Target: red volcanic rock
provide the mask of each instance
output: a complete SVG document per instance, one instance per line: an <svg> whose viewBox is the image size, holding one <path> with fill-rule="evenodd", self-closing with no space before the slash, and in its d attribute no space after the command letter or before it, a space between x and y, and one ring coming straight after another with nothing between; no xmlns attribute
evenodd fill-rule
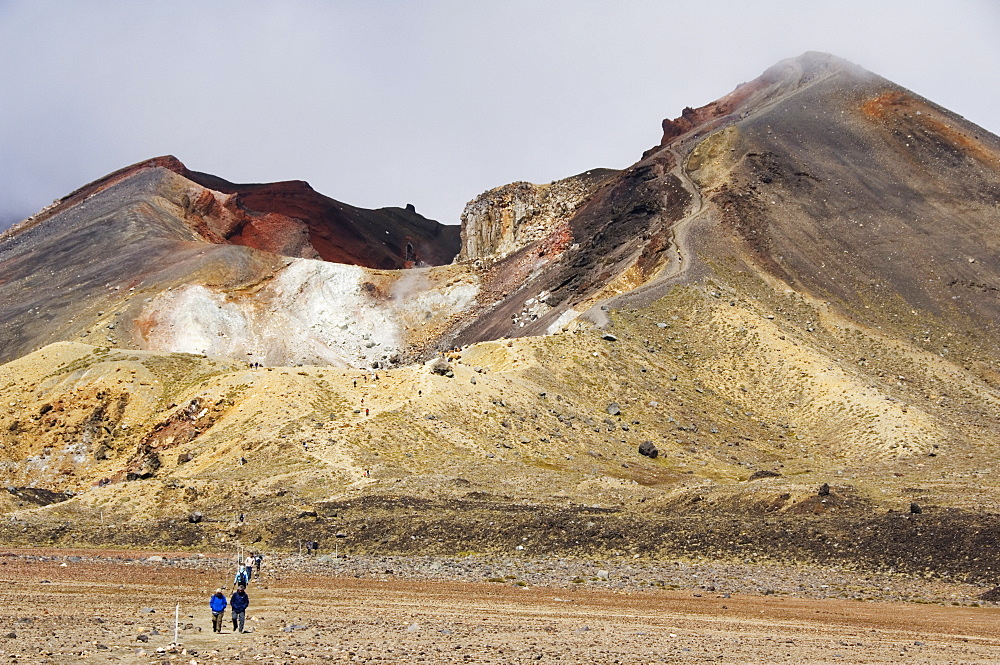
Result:
<svg viewBox="0 0 1000 665"><path fill-rule="evenodd" d="M171 169L209 189L229 194L223 206L237 220L222 241L253 247L276 253L383 269L400 269L418 264L439 265L451 262L459 250L459 226L448 227L422 217L411 207L368 210L344 204L316 192L305 181L288 181L265 184L234 184L212 175L190 171L182 166ZM229 228L229 219L220 219L219 228ZM209 214L224 218L225 214L213 209Z"/></svg>
<svg viewBox="0 0 1000 665"><path fill-rule="evenodd" d="M197 195L184 194L181 203L185 223L202 238L212 243L241 245L289 256L316 259L380 269L397 269L421 265L440 265L450 263L460 250L460 227L441 224L423 217L411 207L370 210L353 207L320 194L303 181L291 181L263 184L237 184L209 174L189 170L174 156L162 156L143 161L110 174L75 191L19 226L19 231L28 228L148 169L161 168L167 169L205 188Z"/></svg>

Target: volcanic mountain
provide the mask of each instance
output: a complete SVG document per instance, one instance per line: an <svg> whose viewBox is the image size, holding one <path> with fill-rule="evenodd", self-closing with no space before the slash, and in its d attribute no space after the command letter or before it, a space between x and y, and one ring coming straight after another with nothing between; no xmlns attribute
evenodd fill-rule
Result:
<svg viewBox="0 0 1000 665"><path fill-rule="evenodd" d="M288 538L340 534L347 549L421 552L508 550L786 558L990 578L996 560L979 554L997 536L995 473L1000 425L1000 139L911 92L832 55L810 53L781 63L722 98L663 122L661 140L626 170L594 169L545 185L517 182L485 192L467 205L459 232L401 208L363 211L316 194L306 184L238 185L188 170L173 158L151 159L90 184L4 234L0 247L0 326L5 411L0 411L0 468L9 491L5 537L210 547L225 541L288 542ZM234 509L254 515L252 522L227 522ZM116 527L98 525L98 511L116 515Z"/></svg>

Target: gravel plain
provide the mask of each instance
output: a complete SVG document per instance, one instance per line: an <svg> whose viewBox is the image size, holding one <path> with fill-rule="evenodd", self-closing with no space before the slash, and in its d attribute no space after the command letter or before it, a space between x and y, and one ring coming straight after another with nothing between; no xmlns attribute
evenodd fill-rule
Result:
<svg viewBox="0 0 1000 665"><path fill-rule="evenodd" d="M601 561L529 558L265 556L262 573L249 587L248 633L233 633L229 621L222 634L212 634L207 599L217 586L230 587L234 556L185 553L22 549L0 551L0 664L125 663L311 663L334 662L407 663L666 663L670 662L951 663L995 663L1000 642L1000 612L995 604L975 599L986 589L963 584L820 568L624 559ZM175 611L179 620L175 644Z"/></svg>

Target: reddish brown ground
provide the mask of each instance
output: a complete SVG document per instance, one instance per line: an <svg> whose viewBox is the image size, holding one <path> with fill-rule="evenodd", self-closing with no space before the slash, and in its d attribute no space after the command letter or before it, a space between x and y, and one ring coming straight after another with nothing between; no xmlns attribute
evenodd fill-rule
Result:
<svg viewBox="0 0 1000 665"><path fill-rule="evenodd" d="M132 559L71 560L65 550L38 557L0 555L0 663L206 663L229 662L290 663L348 662L505 663L528 662L593 663L729 662L948 663L995 662L1000 615L997 609L735 595L728 597L689 590L622 591L513 586L509 584L372 580L301 573L298 557L267 558L261 577L250 585L249 634L234 634L229 623L221 635L211 631L207 600L214 587L228 584L229 570L220 559L185 557L158 564ZM160 652L173 641L174 608L180 604L182 653ZM102 551L102 557L127 554Z"/></svg>

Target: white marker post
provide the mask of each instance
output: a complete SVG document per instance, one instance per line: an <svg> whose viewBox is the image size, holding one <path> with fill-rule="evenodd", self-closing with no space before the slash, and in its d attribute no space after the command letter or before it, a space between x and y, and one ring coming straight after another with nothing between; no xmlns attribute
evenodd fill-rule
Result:
<svg viewBox="0 0 1000 665"><path fill-rule="evenodd" d="M179 604L177 603L175 611L175 620L174 643L175 645L179 645L178 633L179 617Z"/></svg>

